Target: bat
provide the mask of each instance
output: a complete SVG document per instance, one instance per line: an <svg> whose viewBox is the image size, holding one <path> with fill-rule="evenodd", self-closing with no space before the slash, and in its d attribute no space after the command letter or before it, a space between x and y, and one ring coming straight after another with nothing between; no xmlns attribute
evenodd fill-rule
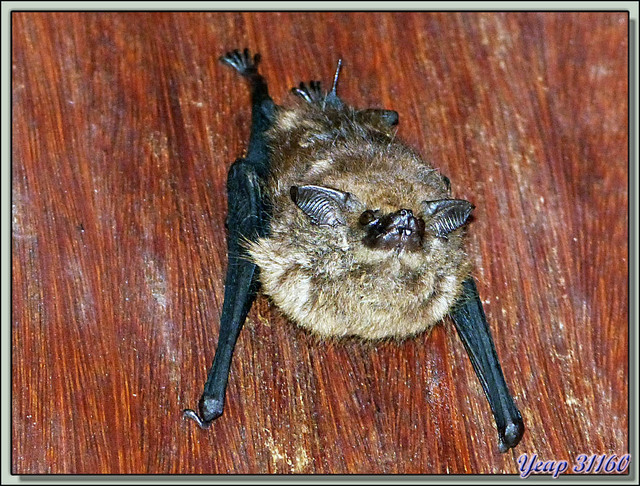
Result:
<svg viewBox="0 0 640 486"><path fill-rule="evenodd" d="M450 181L395 137L398 112L382 109L356 109L344 103L337 94L340 60L329 92L324 93L318 80L305 83L291 89L302 100L291 109L274 104L265 80L258 70L259 57L247 49L230 51L219 59L249 81L252 108L250 137L246 155L231 166L228 175L228 262L218 344L199 405L199 413L189 408L182 414L205 429L222 414L231 360L238 336L259 288L296 324L321 337L357 336L365 340L406 339L430 329L449 315L452 319L487 398L496 423L499 451L504 452L516 446L524 435L524 422L507 387L464 247L466 224L474 207L469 201L451 198Z"/></svg>

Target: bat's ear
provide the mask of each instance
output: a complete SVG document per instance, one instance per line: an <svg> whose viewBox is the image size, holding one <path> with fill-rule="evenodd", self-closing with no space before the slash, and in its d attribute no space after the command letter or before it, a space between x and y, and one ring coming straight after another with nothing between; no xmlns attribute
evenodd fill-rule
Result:
<svg viewBox="0 0 640 486"><path fill-rule="evenodd" d="M290 190L290 194L293 201L311 220L314 224L331 226L346 225L346 212L356 209L360 204L353 194L321 186L307 185L305 186L292 186Z"/></svg>
<svg viewBox="0 0 640 486"><path fill-rule="evenodd" d="M423 201L422 206L426 216L431 217L428 223L428 228L439 237L445 237L450 233L465 224L474 207L471 203L465 200L451 199L442 199L431 201Z"/></svg>
<svg viewBox="0 0 640 486"><path fill-rule="evenodd" d="M358 119L388 128L398 125L399 120L399 116L397 112L392 110L378 109L364 109L356 112L356 119Z"/></svg>

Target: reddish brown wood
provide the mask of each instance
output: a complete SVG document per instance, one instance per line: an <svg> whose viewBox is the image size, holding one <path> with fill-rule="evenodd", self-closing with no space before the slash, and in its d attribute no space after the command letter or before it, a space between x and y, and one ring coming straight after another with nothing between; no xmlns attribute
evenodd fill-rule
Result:
<svg viewBox="0 0 640 486"><path fill-rule="evenodd" d="M626 453L628 449L628 235L627 14L621 13L32 13L13 13L13 166L12 472L22 473L517 473L516 457L525 452L547 459L573 460L578 453ZM497 453L495 427L483 393L450 322L426 335L401 343L319 342L287 322L263 297L258 300L239 340L232 368L225 415L207 432L181 419L181 409L196 405L216 344L225 265L226 170L247 145L250 115L247 88L216 59L223 51L246 45L263 53L263 69L276 102L289 102L288 88L305 79L330 79L339 56L345 61L340 94L355 106L395 108L401 115L399 134L451 178L455 196L471 200L477 207L470 229L469 250L503 367L529 430L518 449L503 455Z"/></svg>

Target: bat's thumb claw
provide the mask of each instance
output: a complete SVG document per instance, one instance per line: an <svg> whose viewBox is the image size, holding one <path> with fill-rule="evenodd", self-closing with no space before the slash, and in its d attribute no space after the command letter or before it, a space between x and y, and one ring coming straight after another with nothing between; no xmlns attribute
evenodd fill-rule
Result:
<svg viewBox="0 0 640 486"><path fill-rule="evenodd" d="M208 397L202 397L199 403L200 413L199 415L195 410L189 409L185 409L183 412L183 419L190 419L194 421L203 429L208 429L214 420L222 415L223 409L223 402L217 399Z"/></svg>
<svg viewBox="0 0 640 486"><path fill-rule="evenodd" d="M208 421L202 419L195 410L191 409L184 409L183 412L183 419L190 419L196 422L200 428L205 429L209 428L212 422Z"/></svg>

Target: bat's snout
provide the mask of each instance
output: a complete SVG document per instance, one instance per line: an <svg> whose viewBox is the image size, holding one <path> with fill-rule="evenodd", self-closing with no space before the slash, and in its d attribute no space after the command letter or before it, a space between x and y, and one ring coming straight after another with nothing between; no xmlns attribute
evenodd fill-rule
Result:
<svg viewBox="0 0 640 486"><path fill-rule="evenodd" d="M423 218L415 217L411 209L401 209L377 220L369 226L367 234L363 240L366 245L372 248L389 250L394 249L413 251L417 251L421 248L424 235L425 225Z"/></svg>

